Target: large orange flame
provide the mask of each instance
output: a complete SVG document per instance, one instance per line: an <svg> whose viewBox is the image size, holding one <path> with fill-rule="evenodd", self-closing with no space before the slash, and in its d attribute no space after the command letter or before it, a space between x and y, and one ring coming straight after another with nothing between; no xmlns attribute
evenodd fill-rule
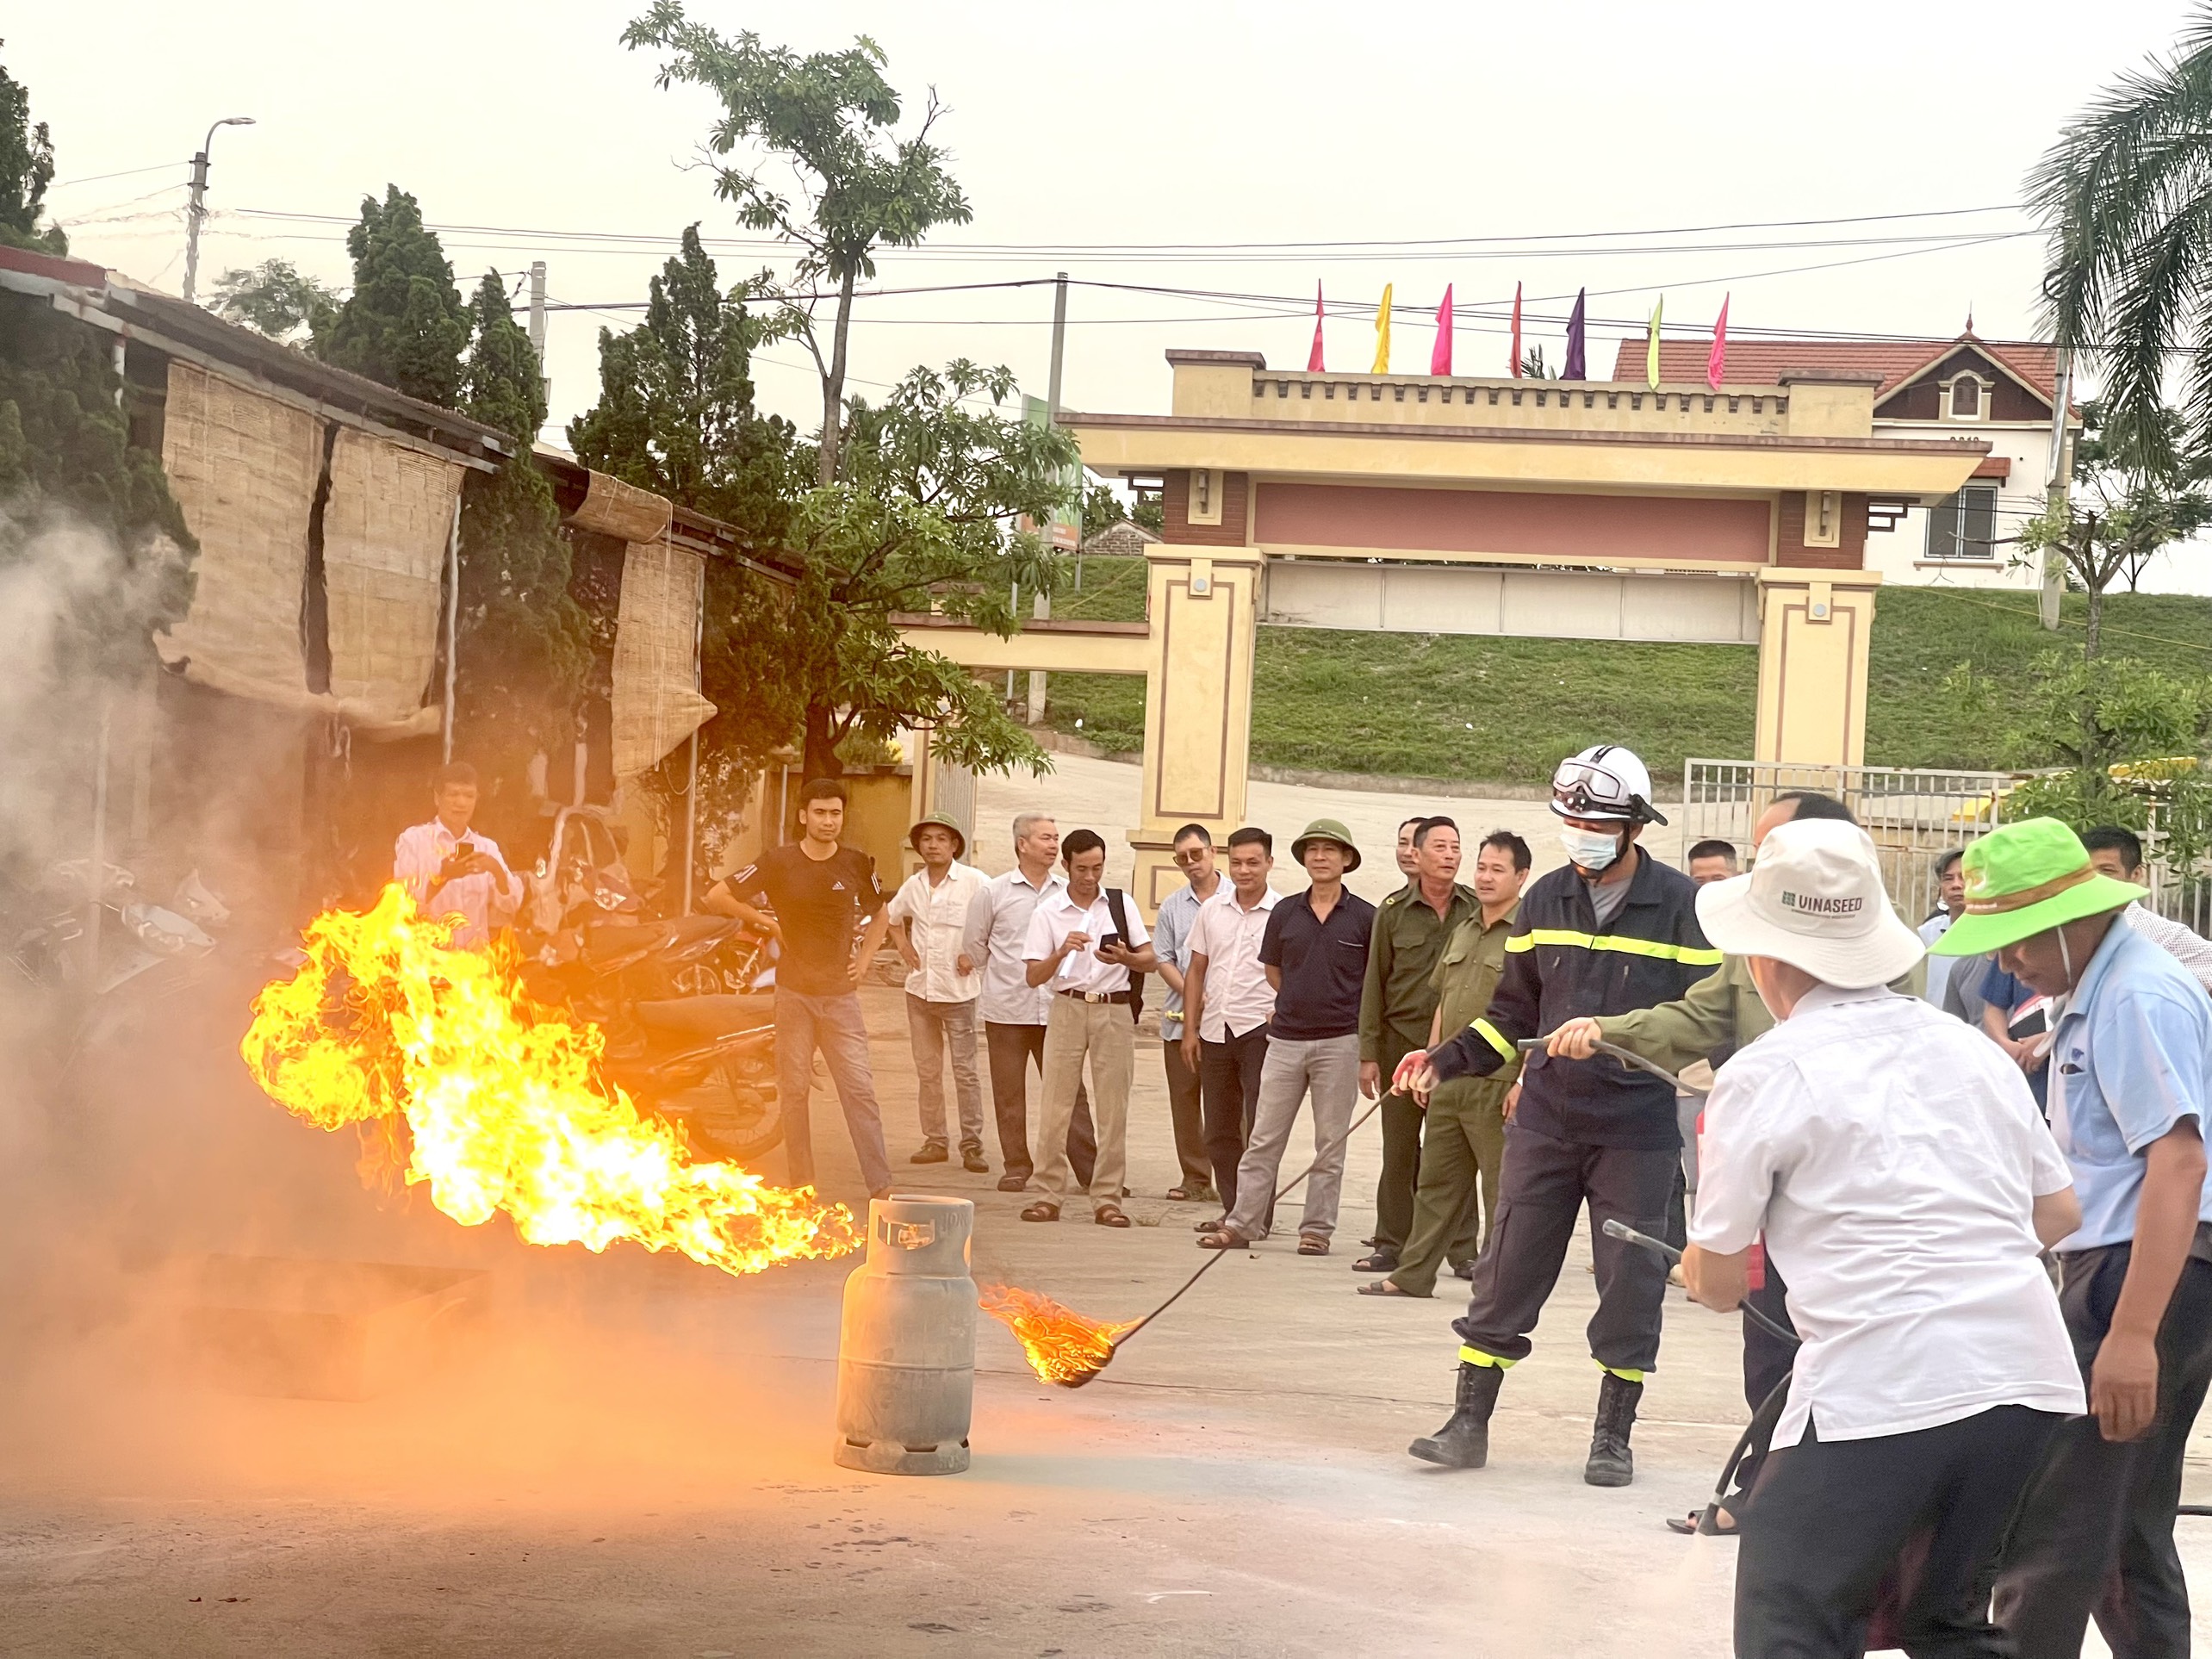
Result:
<svg viewBox="0 0 2212 1659"><path fill-rule="evenodd" d="M1115 1339L1135 1327L1135 1321L1114 1323L1094 1320L1041 1294L1013 1285L979 1286L980 1308L1008 1326L1020 1343L1033 1370L1041 1380L1072 1388L1090 1380L1113 1358Z"/></svg>
<svg viewBox="0 0 2212 1659"><path fill-rule="evenodd" d="M308 962L291 980L270 983L258 997L241 1055L264 1092L295 1115L327 1130L401 1117L407 1127L407 1183L426 1184L438 1210L469 1227L505 1211L525 1241L547 1246L579 1242L594 1252L626 1239L653 1251L673 1250L734 1275L756 1272L786 1258L831 1257L858 1247L852 1216L842 1205L823 1205L809 1189L781 1190L730 1163L695 1161L675 1128L640 1111L600 1071L601 1032L531 1000L504 960L450 946L454 921L423 916L403 888L393 884L369 912L331 911L315 919L304 937Z"/></svg>

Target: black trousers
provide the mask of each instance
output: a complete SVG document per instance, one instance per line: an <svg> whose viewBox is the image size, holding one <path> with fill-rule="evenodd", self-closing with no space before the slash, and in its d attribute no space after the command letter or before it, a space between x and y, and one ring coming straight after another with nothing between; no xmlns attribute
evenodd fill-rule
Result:
<svg viewBox="0 0 2212 1659"><path fill-rule="evenodd" d="M1205 1143L1200 1074L1184 1062L1180 1038L1162 1040L1162 1055L1170 1101L1172 1129L1180 1172L1180 1184L1185 1190L1211 1187L1212 1175Z"/></svg>
<svg viewBox="0 0 2212 1659"><path fill-rule="evenodd" d="M1994 1612L2024 1659L2075 1659L2091 1614L2116 1659L2178 1659L2190 1651L2190 1620L2186 1581L2172 1538L2185 1445L2212 1377L2212 1263L2193 1257L2186 1262L2159 1329L2159 1413L2150 1433L2136 1442L2117 1445L2103 1439L2094 1415L2068 1420L2029 1487L2005 1544ZM2132 1246L2122 1245L2070 1253L2063 1258L2061 1305L2085 1385L2126 1276Z"/></svg>
<svg viewBox="0 0 2212 1659"><path fill-rule="evenodd" d="M1797 1345L1774 1336L1745 1316L1742 1320L1743 1345L1743 1367L1745 1398L1748 1405L1755 1414L1772 1392L1793 1370ZM1787 1288L1770 1255L1765 1258L1762 1285L1747 1294L1746 1305L1755 1307L1786 1330L1794 1330L1786 1302ZM1736 1475L1738 1494L1747 1493L1755 1486L1768 1451L1768 1444L1764 1439L1750 1446L1739 1463Z"/></svg>
<svg viewBox="0 0 2212 1659"><path fill-rule="evenodd" d="M1214 1173L1214 1184L1226 1214L1235 1207L1238 1166L1253 1122L1267 1046L1267 1027L1262 1022L1240 1035L1231 1033L1225 1042L1202 1039L1200 1073L1205 1148Z"/></svg>
<svg viewBox="0 0 2212 1659"><path fill-rule="evenodd" d="M1589 1211L1599 1306L1588 1327L1590 1353L1610 1370L1645 1371L1656 1365L1667 1269L1658 1257L1604 1235L1602 1223L1615 1217L1653 1237L1662 1233L1679 1151L1603 1146L1556 1140L1513 1122L1507 1124L1498 1213L1476 1267L1469 1309L1453 1327L1467 1346L1495 1358L1518 1362L1532 1350L1528 1338L1558 1279L1569 1240L1586 1202Z"/></svg>
<svg viewBox="0 0 2212 1659"><path fill-rule="evenodd" d="M1027 1070L1035 1064L1041 1078L1046 1026L985 1022L985 1030L995 1116L1005 1175L1027 1177L1034 1173L1035 1165L1028 1143ZM1077 1186L1087 1190L1096 1165L1097 1139L1085 1090L1080 1078L1066 1143Z"/></svg>
<svg viewBox="0 0 2212 1659"><path fill-rule="evenodd" d="M1735 1649L1739 1659L1860 1659L1879 1588L1893 1565L1899 1567L1900 1645L1914 1659L2008 1658L2013 1646L1987 1618L1989 1588L2007 1519L2062 1418L2021 1406L2003 1406L1951 1423L1909 1433L1845 1441L1819 1441L1810 1425L1801 1443L1772 1452L1742 1523L1735 1606Z"/></svg>

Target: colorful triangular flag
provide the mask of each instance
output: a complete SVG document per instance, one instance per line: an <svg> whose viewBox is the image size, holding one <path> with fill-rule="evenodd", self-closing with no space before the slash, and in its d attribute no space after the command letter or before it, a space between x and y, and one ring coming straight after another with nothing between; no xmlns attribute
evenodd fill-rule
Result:
<svg viewBox="0 0 2212 1659"><path fill-rule="evenodd" d="M1438 314L1436 338L1432 348L1430 371L1432 376L1451 376L1452 370L1452 354L1454 323L1452 287L1448 283Z"/></svg>
<svg viewBox="0 0 2212 1659"><path fill-rule="evenodd" d="M1389 371L1391 312L1392 307L1392 284L1385 284L1376 316L1376 350L1371 373L1386 376Z"/></svg>

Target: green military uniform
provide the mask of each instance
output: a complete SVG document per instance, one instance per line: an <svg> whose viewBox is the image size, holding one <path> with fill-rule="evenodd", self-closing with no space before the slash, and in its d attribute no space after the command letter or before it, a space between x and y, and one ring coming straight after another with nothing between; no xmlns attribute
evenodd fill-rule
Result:
<svg viewBox="0 0 2212 1659"><path fill-rule="evenodd" d="M1724 956L1718 969L1693 984L1682 997L1672 1002L1597 1020L1601 1037L1677 1074L1693 1063L1743 1047L1771 1028L1774 1022L1752 981L1746 956Z"/></svg>
<svg viewBox="0 0 2212 1659"><path fill-rule="evenodd" d="M1496 1207L1504 1139L1504 1101L1519 1075L1518 1056L1490 1076L1445 1080L1432 1093L1426 1116L1413 1228L1390 1283L1410 1296L1432 1296L1441 1262L1471 1258L1477 1237L1476 1198L1479 1184L1479 1240L1486 1244ZM1445 1035L1463 1029L1486 1013L1505 962L1505 946L1518 912L1518 906L1486 927L1480 912L1459 926L1447 943L1431 979L1440 997L1438 1029Z"/></svg>
<svg viewBox="0 0 2212 1659"><path fill-rule="evenodd" d="M1456 883L1444 915L1420 899L1417 883L1410 883L1378 905L1371 935L1359 1027L1361 1061L1379 1064L1385 1085L1405 1054L1426 1048L1439 994L1433 980L1436 967L1453 933L1471 916L1480 918L1480 904L1471 889ZM1376 1251L1384 1258L1397 1258L1410 1235L1420 1154L1422 1111L1407 1096L1388 1095L1381 1108L1384 1161L1377 1188Z"/></svg>

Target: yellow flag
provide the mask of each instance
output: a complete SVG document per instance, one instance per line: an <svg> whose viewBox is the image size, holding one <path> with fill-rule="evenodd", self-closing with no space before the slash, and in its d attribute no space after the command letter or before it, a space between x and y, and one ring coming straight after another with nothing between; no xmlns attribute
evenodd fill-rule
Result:
<svg viewBox="0 0 2212 1659"><path fill-rule="evenodd" d="M1647 357L1647 376L1650 386L1656 390L1660 384L1661 372L1661 358L1660 344L1663 298L1663 294L1656 304L1650 318Z"/></svg>
<svg viewBox="0 0 2212 1659"><path fill-rule="evenodd" d="M1392 284L1385 284L1376 317L1376 351L1371 372L1377 375L1389 374L1389 369Z"/></svg>

